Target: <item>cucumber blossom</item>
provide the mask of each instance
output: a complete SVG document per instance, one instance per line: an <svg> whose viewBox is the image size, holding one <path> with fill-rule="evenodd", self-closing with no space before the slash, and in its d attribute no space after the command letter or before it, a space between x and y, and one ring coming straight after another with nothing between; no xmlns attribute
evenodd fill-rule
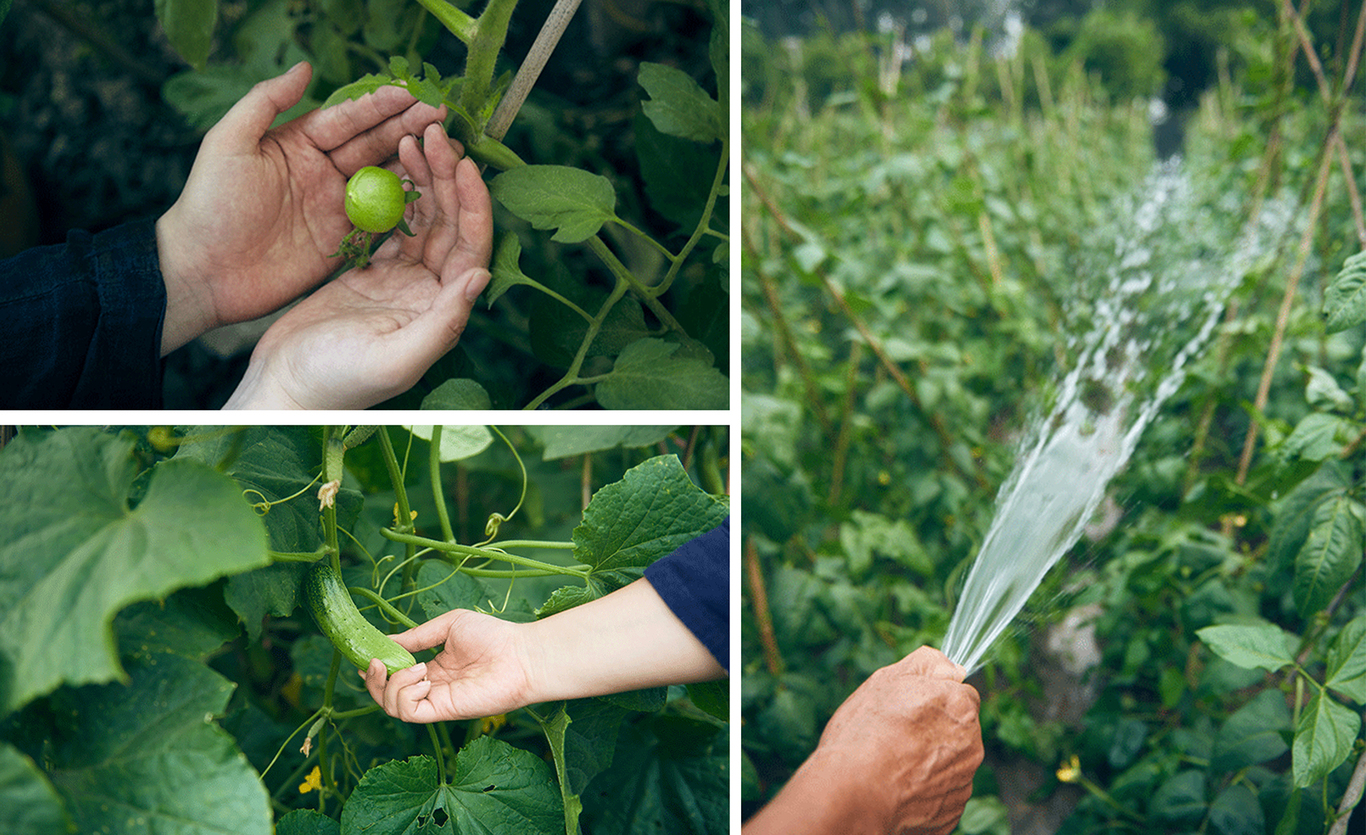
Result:
<svg viewBox="0 0 1366 835"><path fill-rule="evenodd" d="M366 669L371 659L378 658L384 663L389 674L414 665L417 661L409 652L375 627L361 615L339 574L328 560L324 559L309 569L304 581L305 599L315 621L337 650L357 668Z"/></svg>

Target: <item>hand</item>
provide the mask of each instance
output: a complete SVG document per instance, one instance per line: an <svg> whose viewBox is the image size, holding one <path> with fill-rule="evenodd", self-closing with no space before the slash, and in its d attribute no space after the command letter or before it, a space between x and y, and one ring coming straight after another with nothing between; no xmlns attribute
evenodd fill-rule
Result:
<svg viewBox="0 0 1366 835"><path fill-rule="evenodd" d="M384 663L373 659L368 669L360 672L372 697L391 716L411 723L476 718L501 714L527 705L528 675L517 637L518 624L469 610L452 610L412 629L391 636L397 643L414 652L445 644L433 660L395 673L387 679Z"/></svg>
<svg viewBox="0 0 1366 835"><path fill-rule="evenodd" d="M878 670L843 703L825 727L817 747L780 793L745 826L747 835L769 832L898 833L905 835L946 835L953 830L971 793L972 778L984 755L978 718L980 699L974 687L961 683L966 671L932 648L921 647L901 661Z"/></svg>
<svg viewBox="0 0 1366 835"><path fill-rule="evenodd" d="M385 664L375 659L363 673L368 691L389 715L407 722L426 722L491 716L536 703L601 695L654 686L712 680L726 674L707 649L672 612L647 579L640 579L607 595L534 622L517 624L466 610L454 610L391 638L413 653L445 643L434 661L396 672L386 680Z"/></svg>
<svg viewBox="0 0 1366 835"><path fill-rule="evenodd" d="M396 231L377 249L368 267L346 272L295 306L269 328L256 345L245 377L226 407L334 409L364 408L409 389L432 364L456 344L474 304L490 278L487 268L492 248L492 211L488 192L473 161L460 159L438 123L427 126L422 149L411 136L399 142L400 174L406 173L423 196L406 207L405 215L414 237Z"/></svg>
<svg viewBox="0 0 1366 835"><path fill-rule="evenodd" d="M444 110L419 103L404 89L392 86L330 108L316 110L271 130L274 118L300 101L312 76L310 66L301 62L283 75L257 84L205 135L183 193L157 223L157 241L168 298L162 345L163 355L218 325L247 320L272 312L318 284L337 264L330 256L351 227L344 213L345 184L350 175L365 165L379 165L392 157L401 137L415 134L444 117Z"/></svg>

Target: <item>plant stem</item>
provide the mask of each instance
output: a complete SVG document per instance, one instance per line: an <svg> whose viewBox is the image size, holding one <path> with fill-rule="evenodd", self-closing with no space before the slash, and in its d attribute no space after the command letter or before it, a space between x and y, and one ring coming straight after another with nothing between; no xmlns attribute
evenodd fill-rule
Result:
<svg viewBox="0 0 1366 835"><path fill-rule="evenodd" d="M526 410L536 410L552 396L561 390L580 381L578 375L592 342L596 337L612 307L625 295L629 285L619 277L616 286L600 308L597 314L590 322L577 352L569 367L561 378L542 392L525 407Z"/></svg>
<svg viewBox="0 0 1366 835"><path fill-rule="evenodd" d="M708 230L711 217L720 192L724 184L729 161L729 138L722 139L720 157L704 209L703 213L696 228L675 259L664 279L654 291L655 296L661 295L667 291L677 276L683 264Z"/></svg>
<svg viewBox="0 0 1366 835"><path fill-rule="evenodd" d="M504 44L511 15L517 4L517 0L490 0L476 22L474 36L468 43L469 48L460 96L460 104L468 115L476 121L476 129L482 133L484 125L478 121L485 109L491 90L497 57Z"/></svg>
<svg viewBox="0 0 1366 835"><path fill-rule="evenodd" d="M387 428L381 427L378 432L385 464L396 496L397 512L396 527L403 531L412 531L411 511L404 483L403 474L400 468Z"/></svg>
<svg viewBox="0 0 1366 835"><path fill-rule="evenodd" d="M438 769L438 774L439 782L443 786L447 783L444 752L442 743L433 724L428 724L427 729L433 746Z"/></svg>
<svg viewBox="0 0 1366 835"><path fill-rule="evenodd" d="M764 580L756 547L751 537L746 537L745 546L745 568L761 644L766 667L771 676L780 677L785 670L785 664L777 644L771 611L768 604Z"/></svg>
<svg viewBox="0 0 1366 835"><path fill-rule="evenodd" d="M455 539L451 525L445 500L440 468L440 445L444 427L440 425L434 425L432 429L429 452L429 468L434 503L444 541L451 542Z"/></svg>
<svg viewBox="0 0 1366 835"><path fill-rule="evenodd" d="M1364 749L1357 761L1345 792L1338 807L1337 816L1327 835L1346 835L1348 825L1352 816L1353 811L1360 801L1366 788L1366 749Z"/></svg>
<svg viewBox="0 0 1366 835"><path fill-rule="evenodd" d="M498 550L479 548L435 540L411 534L401 533L388 528L381 528L381 535L394 541L414 544L447 554L457 554L465 556L475 556L487 559L497 560L553 573L573 576L586 579L590 572L570 567L559 566L511 554Z"/></svg>
<svg viewBox="0 0 1366 835"><path fill-rule="evenodd" d="M359 595L373 602L386 614L398 621L408 629L415 628L418 624L396 608L375 591L362 587L348 587L348 593Z"/></svg>
<svg viewBox="0 0 1366 835"><path fill-rule="evenodd" d="M466 45L470 45L479 32L479 22L465 12L457 8L445 0L417 0L421 5L436 18L454 35Z"/></svg>

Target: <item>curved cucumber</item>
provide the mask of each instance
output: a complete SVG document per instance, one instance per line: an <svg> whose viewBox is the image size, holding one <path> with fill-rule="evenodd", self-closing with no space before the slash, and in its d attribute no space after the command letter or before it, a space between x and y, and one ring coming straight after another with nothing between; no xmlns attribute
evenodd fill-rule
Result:
<svg viewBox="0 0 1366 835"><path fill-rule="evenodd" d="M362 616L352 599L341 577L328 560L324 559L313 566L305 576L304 587L306 601L314 619L322 631L339 651L357 668L365 669L372 658L378 658L385 664L389 674L414 665L416 661L412 654L376 628Z"/></svg>

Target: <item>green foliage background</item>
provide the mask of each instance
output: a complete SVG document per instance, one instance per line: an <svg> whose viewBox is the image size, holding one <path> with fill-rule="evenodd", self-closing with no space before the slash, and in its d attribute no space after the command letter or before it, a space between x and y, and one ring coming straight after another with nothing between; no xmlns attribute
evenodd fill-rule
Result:
<svg viewBox="0 0 1366 835"><path fill-rule="evenodd" d="M1144 82L1119 78L1027 30L1013 56L992 58L978 34L958 44L945 34L902 68L889 61L894 35L820 34L779 45L745 29L744 187L742 320L745 577L742 632L745 814L767 801L812 748L832 710L872 671L944 636L958 584L990 522L994 493L1013 463L1012 441L1071 359L1064 336L1085 331L1090 280L1105 272L1154 161ZM1011 802L1038 804L1071 793L1062 833L1117 831L1314 833L1326 831L1363 752L1356 666L1366 661L1362 646L1366 379L1359 268L1347 260L1366 244L1351 202L1362 186L1360 80L1325 107L1316 86L1295 87L1286 31L1263 19L1239 31L1245 51L1190 121L1183 166L1202 207L1196 226L1222 229L1225 252L1254 208L1279 193L1296 208L1293 229L1240 279L1216 334L1110 491L1121 513L1115 526L1067 555L973 684L980 690L987 755L960 832L1010 832ZM1100 665L1060 696L1039 673L1051 664L1042 632L1070 609L1095 603ZM1248 670L1249 656L1212 646L1206 627L1276 628L1279 660ZM1075 722L1046 718L1038 704L1074 696L1094 686L1097 699ZM1315 188L1325 147L1332 153L1322 197ZM1148 40L1139 24L1106 32ZM1256 453L1243 465L1242 448L1252 426ZM1023 790L1008 788L1022 774L1042 775ZM1338 158L1346 157L1354 183L1346 186Z"/></svg>
<svg viewBox="0 0 1366 835"><path fill-rule="evenodd" d="M530 707L486 720L411 726L383 715L301 605L301 576L334 539L340 547L344 577L366 616L385 632L397 629L357 589L375 590L415 622L460 606L523 622L594 599L640 577L645 566L725 519L726 427L510 427L506 446L482 426L444 428L437 457L428 442L399 427L385 427L348 450L335 509L319 510L325 431L302 427L25 428L0 454L0 771L0 795L8 833L38 835L62 832L305 833L500 831L539 833L723 832L728 826L728 717L724 683L648 690ZM455 549L487 542L546 567L512 577L507 563L443 558L441 549L408 549L393 537L399 505L412 509L417 533L440 539L447 519ZM403 491L396 488L383 438L393 444ZM494 512L505 518L490 535L485 524Z"/></svg>

